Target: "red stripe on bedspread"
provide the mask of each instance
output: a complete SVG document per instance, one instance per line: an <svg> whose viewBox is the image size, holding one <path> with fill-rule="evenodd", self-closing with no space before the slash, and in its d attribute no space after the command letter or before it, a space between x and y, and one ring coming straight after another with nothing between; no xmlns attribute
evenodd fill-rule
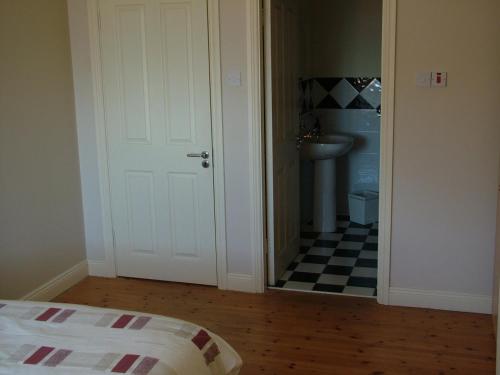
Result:
<svg viewBox="0 0 500 375"><path fill-rule="evenodd" d="M133 315L129 315L125 314L126 315L122 315L112 326L112 328L124 328L134 317Z"/></svg>
<svg viewBox="0 0 500 375"><path fill-rule="evenodd" d="M49 320L49 319L60 311L62 310L59 308L48 308L45 312L38 316L35 320L40 321L45 321Z"/></svg>
<svg viewBox="0 0 500 375"><path fill-rule="evenodd" d="M139 355L131 354L127 354L118 362L112 370L111 372L118 373L126 373L134 363L139 357Z"/></svg>
<svg viewBox="0 0 500 375"><path fill-rule="evenodd" d="M142 359L142 360L133 371L132 374L135 375L147 375L154 367L158 362L159 360L155 358L150 357L146 357Z"/></svg>
<svg viewBox="0 0 500 375"><path fill-rule="evenodd" d="M52 320L52 322L57 323L61 323L65 322L68 318L76 312L76 310L70 309L65 309Z"/></svg>
<svg viewBox="0 0 500 375"><path fill-rule="evenodd" d="M24 364L28 364L33 365L37 364L45 358L48 354L54 350L54 347L50 347L42 346L36 351L28 358L24 361Z"/></svg>
<svg viewBox="0 0 500 375"><path fill-rule="evenodd" d="M151 319L150 317L140 316L142 317L138 317L135 321L129 328L130 329L135 330L139 330L143 328Z"/></svg>
<svg viewBox="0 0 500 375"><path fill-rule="evenodd" d="M46 361L45 360L44 366L52 367L56 367L58 365L73 352L70 350L60 349L62 350L59 350L55 353Z"/></svg>

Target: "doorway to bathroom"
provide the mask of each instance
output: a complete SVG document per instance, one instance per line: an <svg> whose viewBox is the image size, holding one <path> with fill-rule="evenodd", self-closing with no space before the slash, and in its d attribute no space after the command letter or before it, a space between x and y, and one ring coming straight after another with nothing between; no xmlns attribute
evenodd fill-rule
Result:
<svg viewBox="0 0 500 375"><path fill-rule="evenodd" d="M383 24L388 22L389 0L264 0L265 71L266 169L268 254L267 261L269 287L291 290L375 297L380 281L388 283L388 269L390 218L387 200L391 172L384 169L390 164L381 159L381 129L383 85L382 74ZM390 142L392 131L382 139L382 143ZM379 237L379 222L384 232L386 236Z"/></svg>

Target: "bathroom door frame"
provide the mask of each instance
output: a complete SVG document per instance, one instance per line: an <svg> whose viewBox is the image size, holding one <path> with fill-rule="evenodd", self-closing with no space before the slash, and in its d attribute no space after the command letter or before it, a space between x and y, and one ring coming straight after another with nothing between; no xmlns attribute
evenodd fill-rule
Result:
<svg viewBox="0 0 500 375"><path fill-rule="evenodd" d="M253 128L257 131L251 139L251 149L256 160L251 163L255 166L252 186L255 197L261 197L262 215L255 215L256 227L260 226L262 230L260 239L263 241L261 249L254 249L257 253L255 257L255 278L261 282L261 290L267 289L267 258L269 253L269 248L272 244L266 234L272 229L273 205L269 203L265 181L272 181L272 171L265 167L273 156L265 153L267 142L273 142L263 134L270 134L265 120L269 115L269 107L265 105L265 89L271 76L268 71L271 68L266 66L265 61L269 61L269 51L265 47L265 41L268 37L270 25L266 25L267 15L264 5L268 0L247 1L247 9L249 13L249 27L248 43L249 61L253 67L249 78L249 107L253 121ZM377 301L381 304L389 304L391 246L393 183L393 143L394 121L395 83L396 30L397 0L383 0L382 31L382 66L381 77L383 84L381 103L381 118L380 145L381 149L380 162L379 228Z"/></svg>

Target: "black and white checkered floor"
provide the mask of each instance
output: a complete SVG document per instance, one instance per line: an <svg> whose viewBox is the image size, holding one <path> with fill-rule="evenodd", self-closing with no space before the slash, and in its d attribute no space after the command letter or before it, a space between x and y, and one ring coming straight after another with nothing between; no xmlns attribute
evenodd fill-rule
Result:
<svg viewBox="0 0 500 375"><path fill-rule="evenodd" d="M276 287L287 289L339 293L364 296L376 296L377 277L378 223L367 225L361 225L348 221L348 217L341 217L337 224L338 230L334 233L318 233L312 231L312 226L306 226L302 228L300 253L277 282Z"/></svg>

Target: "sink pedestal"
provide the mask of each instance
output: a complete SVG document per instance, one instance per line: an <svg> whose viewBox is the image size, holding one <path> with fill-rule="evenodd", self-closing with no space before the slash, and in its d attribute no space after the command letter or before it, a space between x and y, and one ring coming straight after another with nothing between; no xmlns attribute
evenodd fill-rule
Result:
<svg viewBox="0 0 500 375"><path fill-rule="evenodd" d="M301 158L308 160L313 160L315 164L314 189L314 216L313 229L317 232L336 232L336 158L345 155L353 147L354 139L350 136L330 134L332 135L325 135L315 138L307 137L301 148Z"/></svg>
<svg viewBox="0 0 500 375"><path fill-rule="evenodd" d="M314 177L314 209L313 230L316 232L335 232L337 228L336 215L336 158L324 160L315 160Z"/></svg>

